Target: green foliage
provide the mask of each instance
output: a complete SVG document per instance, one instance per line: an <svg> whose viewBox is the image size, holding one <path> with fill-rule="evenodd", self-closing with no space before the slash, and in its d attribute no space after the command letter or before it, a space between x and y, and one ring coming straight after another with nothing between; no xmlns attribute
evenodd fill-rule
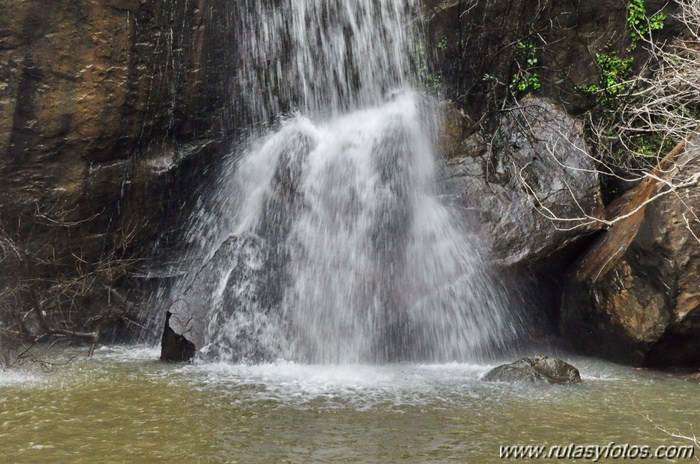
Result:
<svg viewBox="0 0 700 464"><path fill-rule="evenodd" d="M635 50L637 42L645 36L647 31L651 32L663 29L667 16L662 10L649 17L643 0L630 0L627 5L628 14L627 18L627 22L630 29L630 35L632 43L628 50Z"/></svg>
<svg viewBox="0 0 700 464"><path fill-rule="evenodd" d="M628 81L633 73L633 58L622 58L615 52L610 53L596 53L596 62L600 71L600 75L599 82L595 84L583 85L578 87L582 92L595 95L597 103L604 107L608 107L612 105L617 97L631 89L631 85Z"/></svg>
<svg viewBox="0 0 700 464"><path fill-rule="evenodd" d="M619 164L644 168L651 168L655 167L660 159L673 148L676 142L671 138L655 134L640 134L628 140L627 145L623 148L619 148L612 153L612 161Z"/></svg>
<svg viewBox="0 0 700 464"><path fill-rule="evenodd" d="M596 61L601 71L601 84L609 94L616 94L627 89L624 81L632 75L633 71L633 58L624 59L620 57L615 53L607 54L600 53L596 55Z"/></svg>
<svg viewBox="0 0 700 464"><path fill-rule="evenodd" d="M419 80L422 87L428 92L439 92L442 88L442 83L443 79L442 74L438 73L436 74L430 72L426 65L419 66L417 71Z"/></svg>
<svg viewBox="0 0 700 464"><path fill-rule="evenodd" d="M610 107L615 106L616 99L630 90L633 86L629 81L633 74L634 58L622 58L615 52L609 53L596 53L596 62L600 71L599 83L577 86L578 90L588 94L595 95L597 104L603 107ZM645 6L645 0L629 0L627 4L627 21L630 31L631 46L626 50L629 52L635 49L637 42L643 38L645 34L663 29L667 17L664 12L660 11L649 17Z"/></svg>
<svg viewBox="0 0 700 464"><path fill-rule="evenodd" d="M443 81L443 77L441 73L432 73L427 64L427 55L425 47L422 45L417 45L415 48L415 53L419 63L417 70L417 75L420 85L428 92L437 93L442 89ZM438 54L444 54L448 47L448 41L447 37L443 37L436 43L435 47Z"/></svg>
<svg viewBox="0 0 700 464"><path fill-rule="evenodd" d="M538 63L537 52L537 48L534 42L528 40L518 42L516 46L516 64L518 68L512 77L509 87L511 91L524 92L528 90L538 91L541 87L541 83L537 71Z"/></svg>
<svg viewBox="0 0 700 464"><path fill-rule="evenodd" d="M655 166L660 156L661 158L674 147L675 141L670 138L657 135L641 135L633 139L634 145L633 150L637 155L649 160L653 160L653 164Z"/></svg>

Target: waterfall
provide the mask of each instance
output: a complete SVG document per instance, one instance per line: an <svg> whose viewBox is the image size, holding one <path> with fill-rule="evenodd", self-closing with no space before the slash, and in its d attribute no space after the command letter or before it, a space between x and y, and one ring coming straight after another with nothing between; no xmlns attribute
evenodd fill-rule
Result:
<svg viewBox="0 0 700 464"><path fill-rule="evenodd" d="M240 65L238 77L240 88L245 90L242 103L263 121L276 117L282 112L299 111L303 114L323 117L356 108L379 104L388 91L406 86L412 80L416 57L414 52L419 44L418 0L243 0L238 7L235 27L239 34L236 51Z"/></svg>
<svg viewBox="0 0 700 464"><path fill-rule="evenodd" d="M235 155L208 198L203 199L190 231L192 271L176 289L176 301L171 310L183 334L195 341L201 355L233 362L258 362L280 358L311 363L343 363L405 361L439 362L482 358L506 346L516 335L518 323L484 266L477 246L438 194L436 182L436 106L431 98L416 91L417 47L420 41L417 1L409 0L253 0L239 2L236 26L241 33L236 52L241 62L238 78L247 107L261 126L276 118L273 128L251 138Z"/></svg>

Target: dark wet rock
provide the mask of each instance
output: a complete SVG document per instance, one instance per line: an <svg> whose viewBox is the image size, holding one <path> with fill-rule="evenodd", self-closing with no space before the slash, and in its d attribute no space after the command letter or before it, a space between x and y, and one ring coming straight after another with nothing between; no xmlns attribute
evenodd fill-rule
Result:
<svg viewBox="0 0 700 464"><path fill-rule="evenodd" d="M185 362L191 360L194 356L196 352L195 345L184 336L176 333L170 326L171 313L167 312L164 330L161 342L161 351L160 360L168 362Z"/></svg>
<svg viewBox="0 0 700 464"><path fill-rule="evenodd" d="M696 185L659 198L648 206L634 241L611 270L605 274L582 282L577 281L574 271L565 288L561 310L561 331L579 351L621 362L654 367L700 367L700 265L700 225L693 218L700 214L700 190ZM700 170L700 150L697 139L678 161L678 167L672 173L674 182L681 182Z"/></svg>
<svg viewBox="0 0 700 464"><path fill-rule="evenodd" d="M287 135L271 180L271 187L265 195L258 225L252 233L240 236L234 235L228 236L195 274L187 278L181 290L182 296L169 308L172 315L167 325L175 334L179 334L193 344L199 354L204 357L211 356L234 362L261 362L274 360L278 353L280 340L276 333L278 320L276 311L280 306L282 291L287 281L288 250L286 244L290 231L292 219L306 206L299 184L303 181L304 166L315 145L313 138L302 132L295 132Z"/></svg>
<svg viewBox="0 0 700 464"><path fill-rule="evenodd" d="M486 381L521 382L556 384L574 384L582 382L578 369L562 360L557 358L552 358L545 356L537 356L539 357L524 358L509 364L498 366L487 373L482 379Z"/></svg>
<svg viewBox="0 0 700 464"><path fill-rule="evenodd" d="M603 210L599 180L592 157L583 137L582 125L559 106L547 100L536 98L527 98L522 101L521 107L505 114L491 144L487 146L483 138L465 138L464 145L471 146L483 141L483 146L448 161L443 178L446 193L460 208L466 222L476 226L475 232L483 239L495 260L504 265L531 263L550 257L601 227L595 223L556 222L547 217L553 215L563 218L573 218L587 215L598 215ZM472 155L484 151L482 157Z"/></svg>
<svg viewBox="0 0 700 464"><path fill-rule="evenodd" d="M264 348L261 341L272 322L269 310L279 297L278 289L281 275L273 270L268 271L263 267L269 262L270 249L262 238L233 236L228 238L199 270L187 285L183 294L171 307L162 343L163 351L177 350L180 340L167 336L171 332L185 339L199 352L205 356L210 352L215 353L222 359L257 362L270 359L273 355Z"/></svg>

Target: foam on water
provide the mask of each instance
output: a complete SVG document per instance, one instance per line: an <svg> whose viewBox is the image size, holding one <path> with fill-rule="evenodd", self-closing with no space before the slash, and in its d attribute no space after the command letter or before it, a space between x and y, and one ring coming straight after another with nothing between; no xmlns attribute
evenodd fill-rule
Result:
<svg viewBox="0 0 700 464"><path fill-rule="evenodd" d="M25 386L35 384L42 381L42 379L40 375L23 371L18 371L14 369L9 369L7 370L0 370L0 387L5 387L19 385Z"/></svg>
<svg viewBox="0 0 700 464"><path fill-rule="evenodd" d="M159 358L160 352L160 347L152 345L116 345L114 346L101 346L94 351L94 356L98 358L104 358L111 361L126 362L151 361Z"/></svg>
<svg viewBox="0 0 700 464"><path fill-rule="evenodd" d="M226 394L232 390L244 390L246 394L238 397L238 401L272 401L303 408L322 400L329 407L351 407L361 409L384 404L405 405L418 405L430 402L453 401L455 397L478 396L479 388L473 388L479 377L490 367L481 365L461 364L431 365L405 364L378 366L354 364L350 365L312 365L283 361L253 365L221 363L193 365L181 368L179 372L208 389L219 390Z"/></svg>

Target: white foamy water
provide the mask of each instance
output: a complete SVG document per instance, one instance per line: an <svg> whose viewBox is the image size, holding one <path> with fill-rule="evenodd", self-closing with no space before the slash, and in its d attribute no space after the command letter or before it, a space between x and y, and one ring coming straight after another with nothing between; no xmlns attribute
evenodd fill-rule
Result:
<svg viewBox="0 0 700 464"><path fill-rule="evenodd" d="M403 364L387 366L357 365L309 365L283 361L267 364L249 365L221 363L195 365L181 369L181 373L196 377L204 384L210 387L259 385L259 390L250 396L256 400L272 400L296 404L318 400L328 400L338 405L353 405L357 407L367 407L387 402L398 404L418 404L445 400L454 395L474 396L473 384L490 366L452 363L444 365Z"/></svg>
<svg viewBox="0 0 700 464"><path fill-rule="evenodd" d="M285 122L280 129L254 144L235 167L228 182L222 184L214 198L221 209L199 225L220 235L206 252L204 264L172 313L186 316L192 307L206 307L207 320L190 323L199 336L201 352L217 359L258 362L277 358L310 363L349 363L399 361L441 362L478 360L506 347L518 336L519 322L517 308L510 308L484 268L478 248L437 195L435 181L437 164L430 124L429 102L413 92L403 91L378 108L354 111L319 124L300 116Z"/></svg>
<svg viewBox="0 0 700 464"><path fill-rule="evenodd" d="M655 446L679 444L640 416L635 407L669 429L691 434L698 420L697 381L685 381L671 374L637 370L592 359L563 357L581 370L585 383L573 386L544 386L480 381L481 376L493 365L462 363L424 364L419 363L310 365L284 361L251 365L217 362L183 365L157 362L158 349L146 347L110 347L96 350L93 358L86 358L87 348L36 353L58 367L45 373L32 363L15 370L16 375L38 377L41 381L0 386L0 429L4 462L243 462L250 463L289 462L497 462L500 444L523 443L563 444L586 443L605 445L611 441Z"/></svg>
<svg viewBox="0 0 700 464"><path fill-rule="evenodd" d="M174 289L171 323L196 345L201 355L211 360L265 362L280 358L301 363L344 364L387 362L472 362L486 359L512 346L524 330L519 307L509 304L485 268L476 241L470 238L451 209L437 195L436 173L438 169L436 105L432 98L412 89L418 57L412 52L420 42L415 1L391 0L284 0L240 2L241 42L237 46L242 87L250 91L247 107L264 121L289 108L298 110L282 119L274 129L245 143L198 208L188 236L192 243L189 275Z"/></svg>
<svg viewBox="0 0 700 464"><path fill-rule="evenodd" d="M42 380L41 376L37 374L18 371L15 369L9 369L7 370L0 370L0 387L5 387L17 385L21 385L25 386L37 383Z"/></svg>

